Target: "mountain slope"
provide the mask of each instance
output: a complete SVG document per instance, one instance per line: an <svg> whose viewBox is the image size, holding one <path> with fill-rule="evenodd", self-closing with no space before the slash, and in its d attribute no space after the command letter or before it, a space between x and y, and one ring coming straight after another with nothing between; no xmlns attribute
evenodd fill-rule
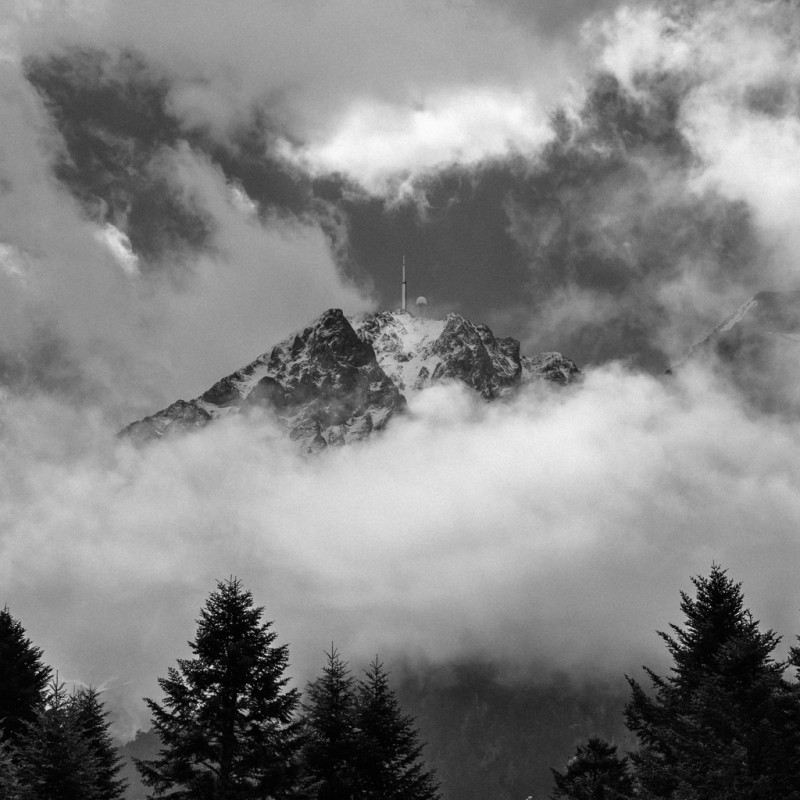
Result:
<svg viewBox="0 0 800 800"><path fill-rule="evenodd" d="M738 388L746 398L764 410L796 412L800 411L800 301L800 291L763 291L753 296L712 331L709 336L692 347L684 358L668 371L673 372L689 363L707 359Z"/></svg>
<svg viewBox="0 0 800 800"><path fill-rule="evenodd" d="M495 337L486 325L476 325L455 313L442 320L421 319L403 311L377 312L348 320L340 309L330 309L303 331L292 335L243 368L220 380L199 397L189 401L179 400L162 411L128 425L121 433L139 443L203 427L218 418L259 409L274 416L293 438L309 451L362 439L385 426L392 417L405 409L407 397L441 381L462 381L490 401L507 395L526 381L542 379L566 385L580 373L575 364L558 353L544 353L533 358L521 357L517 339Z"/></svg>
<svg viewBox="0 0 800 800"><path fill-rule="evenodd" d="M687 358L710 352L727 361L734 361L771 341L781 340L800 343L800 291L762 291L750 298L738 309L713 330L707 338L692 347Z"/></svg>

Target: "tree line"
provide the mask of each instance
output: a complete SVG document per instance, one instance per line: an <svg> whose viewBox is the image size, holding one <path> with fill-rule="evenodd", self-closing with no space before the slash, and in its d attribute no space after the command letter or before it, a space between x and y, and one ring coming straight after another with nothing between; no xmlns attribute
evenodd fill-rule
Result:
<svg viewBox="0 0 800 800"><path fill-rule="evenodd" d="M159 682L164 698L146 700L162 747L155 758L136 762L151 797L178 800L300 799L305 800L438 800L441 793L434 776L424 765L418 732L390 688L386 670L377 658L357 678L332 644L320 676L308 684L304 695L287 685L288 647L275 645L276 634L238 579L220 581L201 610L190 658L180 659ZM780 638L771 630L763 631L745 605L741 586L715 565L708 576L693 577L694 594L680 593L684 622L659 633L673 662L666 677L646 667L646 686L628 676L630 695L623 716L639 747L622 756L615 745L595 736L579 745L563 771L553 770L553 799L588 800L800 800L800 648L792 647L785 662L774 657ZM117 800L126 788L118 776L120 765L98 692L90 688L66 692L7 608L0 612L0 799L7 800Z"/></svg>
<svg viewBox="0 0 800 800"><path fill-rule="evenodd" d="M419 736L412 719L404 714L389 684L388 674L377 656L358 680L332 644L321 676L307 685L305 700L297 689L287 687L288 646L275 646L276 633L237 578L219 582L201 611L195 638L189 644L193 657L179 660L159 682L163 695L161 702L146 698L161 745L156 758L135 763L153 798L188 800L439 800L440 792L432 772L425 769ZM42 651L33 645L7 608L0 615L0 800L116 800L124 795L125 783L117 777L121 767L98 691L88 688L68 693L41 661Z"/></svg>

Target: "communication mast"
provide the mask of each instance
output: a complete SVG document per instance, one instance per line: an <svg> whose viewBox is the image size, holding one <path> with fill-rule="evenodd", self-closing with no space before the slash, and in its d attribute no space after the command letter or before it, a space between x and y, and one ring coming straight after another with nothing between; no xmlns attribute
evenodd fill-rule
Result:
<svg viewBox="0 0 800 800"><path fill-rule="evenodd" d="M403 311L407 311L407 289L406 274L405 255L403 255L402 264L402 272L401 295L401 307Z"/></svg>

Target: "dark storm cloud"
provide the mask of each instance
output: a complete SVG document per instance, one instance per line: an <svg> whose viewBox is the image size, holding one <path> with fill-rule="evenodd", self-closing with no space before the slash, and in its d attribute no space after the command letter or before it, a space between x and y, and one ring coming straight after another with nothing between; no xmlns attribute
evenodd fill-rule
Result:
<svg viewBox="0 0 800 800"><path fill-rule="evenodd" d="M624 88L612 74L596 75L577 114L554 113L550 140L536 156L512 155L473 166L455 165L416 178L403 199L329 191L327 196L342 212L348 228L344 268L368 270L385 306L396 304L399 255L407 254L413 295L418 293L526 340L529 349L561 349L582 364L626 357L655 370L664 369L690 341L712 327L717 318L682 308L684 329L676 330L674 300L669 293L691 272L707 297L716 294L718 307L725 307L730 286L751 294L760 284L754 269L761 251L748 206L708 189L699 193L692 185L696 160L677 120L685 91L680 81L642 76L636 94Z"/></svg>
<svg viewBox="0 0 800 800"><path fill-rule="evenodd" d="M798 279L794 263L796 190L791 164L796 152L797 101L790 88L796 42L787 5L779 3L747 4L725 2L705 6L681 3L621 7L613 23L594 19L587 29L606 43L598 62L604 68L592 77L580 102L573 100L552 115L551 140L537 152L473 166L462 164L409 181L405 202L388 201L385 216L375 215L375 201L371 201L368 225L359 225L359 213L350 215L354 258L368 262L371 243L411 241L427 292L526 340L529 348L561 349L584 364L624 357L656 371L667 366L749 296L764 287L793 287ZM448 236L466 247L450 246L443 259L435 243ZM379 284L391 299L391 268ZM421 209L414 228L412 205Z"/></svg>
<svg viewBox="0 0 800 800"><path fill-rule="evenodd" d="M577 36L581 26L588 18L602 13L607 14L622 5L622 0L561 0L561 2L551 2L547 0L489 0L497 6L506 9L513 17L547 35Z"/></svg>
<svg viewBox="0 0 800 800"><path fill-rule="evenodd" d="M674 181L671 201L661 202L654 169L687 171L688 153L676 124L680 85L653 85L646 99L632 96L610 75L595 79L572 133L550 128L546 117L556 108L540 109L534 139L545 151L510 154L516 136L530 148L530 120L514 121L500 150L460 154L458 141L448 143L440 154L450 165L420 171L416 159L442 146L425 140L424 129L403 130L403 115L395 119L400 132L390 159L408 157L412 171L380 188L369 175L347 174L354 152L368 152L373 135L395 137L394 129L374 130L369 104L401 102L393 69L371 86L347 85L340 101L362 103L362 122L349 133L336 134L337 115L330 116L334 146L315 145L316 127L296 127L298 117L286 116L287 104L309 100L286 90L285 64L279 78L265 70L258 92L246 42L229 63L240 83L242 105L221 124L205 101L223 89L225 70L208 73L222 53L212 46L208 63L188 63L161 50L161 32L150 22L132 26L129 37L143 52L75 49L56 57L40 55L29 60L29 77L46 98L66 143L58 173L94 215L126 233L145 270L155 263L186 264L179 253L212 247L214 219L180 185L170 159L181 142L209 159L233 186L241 186L262 212L318 220L329 236L342 271L376 294L380 306L396 305L398 267L403 254L407 255L414 295L423 294L441 310L456 309L528 341L531 347L564 350L582 363L614 357L634 358L658 370L672 358L656 329L665 315L658 276L696 247L702 222L692 223L699 202L678 196ZM525 15L529 44L548 33L550 58L560 42L576 38L585 22L613 9L609 3L520 6L519 4L470 4L471 10L491 21L492 36L505 37L509 55L489 58L486 47L469 47L461 73L447 59L426 70L427 53L408 67L417 78L424 123L448 127L453 107L436 94L446 85L459 97L459 82L486 81L501 77L541 87L552 83L519 68L519 34L507 27L509 19ZM472 35L460 16L440 7L430 21L434 26L452 23L454 42ZM349 70L345 54L330 42L326 43L327 70ZM663 235L680 216L694 244ZM200 14L189 33L206 42L212 20ZM101 29L110 41L126 12L117 8ZM292 20L248 9L256 30L270 18L286 26ZM460 97L473 114L485 100L470 92ZM333 155L342 160L343 173L319 172ZM365 12L359 5L343 5L343 16ZM291 130L307 138L286 149ZM748 244L725 241L719 247L743 251ZM658 227L662 235L653 237L655 217L673 218ZM534 110L537 100L523 92L518 96ZM395 32L400 41L411 34L410 24ZM712 213L705 226L725 227ZM576 140L548 144L555 134ZM374 21L368 13L360 21L368 27ZM617 219L609 219L608 208L615 206Z"/></svg>
<svg viewBox="0 0 800 800"><path fill-rule="evenodd" d="M706 192L698 196L689 188L693 154L677 123L686 84L678 79L639 77L636 96L609 73L596 76L576 116L553 112L549 141L536 156L510 155L471 165L454 165L411 178L400 198L370 193L343 175L309 175L276 154L276 134L263 114L242 121L223 145L205 130L183 130L166 105L171 84L129 52L114 59L102 52L76 50L57 57L29 61L28 77L46 99L66 146L56 172L93 216L124 231L145 269L157 264L187 265L179 255L213 247L213 218L182 185L170 159L181 143L199 153L256 202L261 214L318 220L331 239L342 271L377 293L380 306L395 306L400 259L407 256L412 294L498 326L539 349L562 349L581 363L631 357L653 369L663 369L676 354L668 348L690 344L669 332L670 312L663 288L678 280L689 261L703 273L711 291L723 278L748 290L755 285L746 279L757 250L746 207Z"/></svg>
<svg viewBox="0 0 800 800"><path fill-rule="evenodd" d="M102 2L96 7L69 4L39 15L32 8L22 32L28 51L52 48L54 42L86 43L113 48L125 42L181 79L171 99L186 121L209 123L220 136L251 103L270 103L305 141L335 124L353 100L424 103L432 90L465 85L518 86L548 61L569 64L557 42L521 28L505 8L490 2L424 3L413 0L386 2L347 0L301 6L241 0L223 12L217 3L184 1L167 4L147 2L134 10L122 2ZM540 86L562 85L551 76L538 75ZM540 53L530 50L535 43Z"/></svg>
<svg viewBox="0 0 800 800"><path fill-rule="evenodd" d="M0 126L2 130L0 213L1 352L4 371L15 386L50 390L98 405L120 424L169 402L177 395L190 395L263 350L299 323L332 304L355 310L366 306L364 295L338 276L321 229L313 220L281 220L265 209L260 218L242 187L202 150L176 134L161 106L163 90L138 59L111 57L75 50L51 60L26 61L43 91L38 95L18 64L8 60L0 64ZM230 335L222 337L216 328L222 319Z"/></svg>
<svg viewBox="0 0 800 800"><path fill-rule="evenodd" d="M171 110L168 99L172 84L165 74L131 50L117 53L73 47L60 54L28 58L25 75L42 97L63 139L63 151L55 166L55 174L83 204L89 216L125 232L146 269L177 262L183 253L188 257L213 246L214 220L195 198L187 195L170 165L170 156L183 143L203 152L250 196L258 199L263 215L273 211L300 214L308 205L308 182L290 165L270 156L268 121L254 111L223 145L211 139L205 129L185 129Z"/></svg>
<svg viewBox="0 0 800 800"><path fill-rule="evenodd" d="M361 57L377 58L362 42L350 53L341 46L345 22L356 19L381 42L386 30L362 3L341 3L335 23L327 8L299 33L292 13L245 3L230 25L246 37L234 54L210 38L216 16L206 6L186 28L187 40L167 54L158 21L174 24L175 8L134 23L124 8L111 3L98 21L85 17L85 35L106 42L111 51L76 49L57 57L40 54L29 61L29 76L46 98L66 145L58 173L89 210L127 234L144 270L171 251L171 266L188 263L179 252L213 249L214 218L182 183L174 156L182 146L206 162L266 218L309 221L325 230L341 271L374 295L380 306L396 306L399 263L407 255L413 297L423 293L438 310L457 310L525 340L528 349L561 349L584 365L622 357L658 372L744 299L776 274L772 244L763 229L777 220L778 204L756 195L758 168L732 170L715 155L734 108L761 120L765 136L775 138L794 108L790 85L758 47L744 47L737 22L727 23L721 36L738 55L741 91L696 113L703 92L724 96L721 50L712 46L715 14L694 4L536 3L479 3L423 9L414 3L402 4L411 16L393 32L392 54L411 41L421 19L463 48L463 65L433 53L428 29L416 41L416 57L373 74ZM593 72L584 89L545 106L526 90L551 90L555 84L531 70L539 57L558 65L565 43L581 37L593 44L569 62L576 77L592 52L603 69ZM253 66L254 48L291 29L325 66L324 75L311 77L304 66L275 61L275 71ZM510 115L502 147L489 140L464 153L455 121L513 108L527 102L541 120ZM463 15L467 9L488 25L488 40L478 47ZM521 61L521 43L534 44L549 35L547 52L527 64ZM738 144L752 161L748 127L722 149L729 161ZM314 105L315 123L307 105L332 90L339 106ZM207 60L189 59L190 43L208 45ZM494 85L495 106L481 90L502 78L513 91ZM34 50L53 40L44 23L45 34L28 38ZM354 78L333 88L327 81L344 73ZM430 128L455 138L445 148ZM504 53L488 52L494 40L505 43ZM119 51L121 38L143 49ZM736 3L720 3L714 9L739 9Z"/></svg>

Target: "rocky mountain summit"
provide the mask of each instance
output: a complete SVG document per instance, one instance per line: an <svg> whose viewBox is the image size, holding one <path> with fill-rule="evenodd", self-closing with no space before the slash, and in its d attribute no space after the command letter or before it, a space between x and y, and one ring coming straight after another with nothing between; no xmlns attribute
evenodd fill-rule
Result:
<svg viewBox="0 0 800 800"><path fill-rule="evenodd" d="M179 400L155 414L130 424L120 433L139 443L202 427L221 417L258 410L273 415L302 447L311 452L333 445L362 439L385 426L395 414L404 411L408 398L432 385L449 380L463 382L489 401L506 396L528 381L543 380L566 386L580 374L577 365L557 352L543 353L531 358L520 356L520 342L511 338L496 338L486 325L477 325L457 314L449 314L444 321L418 318L405 311L377 312L349 319L338 309L330 309L303 331L292 335L243 368L217 382L199 397L189 401Z"/></svg>

